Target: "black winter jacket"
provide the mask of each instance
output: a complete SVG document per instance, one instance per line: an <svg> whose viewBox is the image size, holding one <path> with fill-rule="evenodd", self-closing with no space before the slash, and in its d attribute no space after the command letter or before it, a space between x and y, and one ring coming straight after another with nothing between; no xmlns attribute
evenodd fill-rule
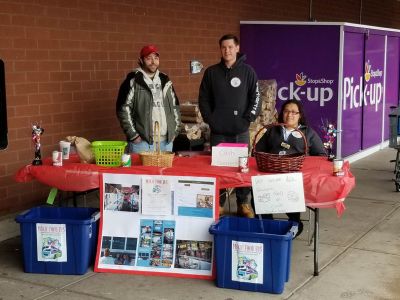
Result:
<svg viewBox="0 0 400 300"><path fill-rule="evenodd" d="M284 141L283 128L280 126L275 126L267 130L267 131L261 138L256 145L256 150L260 152L265 152L270 153L277 154L281 151L286 151L286 154L304 153L304 141L300 135L294 136L293 137L293 133L289 135L287 142ZM300 130L304 133L308 146L308 151L307 155L316 156L325 156L326 152L322 142L320 138L317 134L312 128L305 126L300 126ZM285 149L283 142L291 146L289 149Z"/></svg>
<svg viewBox="0 0 400 300"><path fill-rule="evenodd" d="M260 113L261 105L259 94L257 76L252 67L244 63L246 57L242 54L238 54L237 60L231 68L227 68L223 60L219 63L207 68L204 74L199 91L199 107L204 121L208 123L213 134L230 135L236 135L247 131L251 122L255 120Z"/></svg>
<svg viewBox="0 0 400 300"><path fill-rule="evenodd" d="M144 80L143 75L139 70L128 74L126 78L120 87L116 107L116 112L122 128L129 142L139 136L149 144L153 144L152 112L153 104L153 97L151 91ZM170 142L178 135L180 131L181 119L179 107L179 101L175 93L171 82L166 74L159 72L163 93L164 106L166 111L167 131L167 141Z"/></svg>

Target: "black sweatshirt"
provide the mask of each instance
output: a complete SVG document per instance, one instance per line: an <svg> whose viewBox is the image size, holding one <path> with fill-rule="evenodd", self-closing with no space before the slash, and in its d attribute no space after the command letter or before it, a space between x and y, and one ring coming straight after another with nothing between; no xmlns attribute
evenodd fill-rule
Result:
<svg viewBox="0 0 400 300"><path fill-rule="evenodd" d="M257 117L260 112L261 106L261 102L259 98L259 94L257 76L252 67L244 63L246 57L242 54L238 54L236 62L231 68L227 68L223 60L219 63L209 67L205 72L200 86L199 95L199 107L204 121L208 123L213 134L232 135L236 135L248 131L249 126Z"/></svg>

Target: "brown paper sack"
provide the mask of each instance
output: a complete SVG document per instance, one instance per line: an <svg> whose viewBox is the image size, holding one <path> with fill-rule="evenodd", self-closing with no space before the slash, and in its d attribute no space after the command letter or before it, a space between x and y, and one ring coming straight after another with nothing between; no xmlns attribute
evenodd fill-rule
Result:
<svg viewBox="0 0 400 300"><path fill-rule="evenodd" d="M67 136L66 139L67 141L71 142L71 144L75 145L77 152L79 156L81 164L82 163L87 163L92 164L90 163L95 163L95 158L94 154L92 150L91 143L86 139L81 137L71 136Z"/></svg>

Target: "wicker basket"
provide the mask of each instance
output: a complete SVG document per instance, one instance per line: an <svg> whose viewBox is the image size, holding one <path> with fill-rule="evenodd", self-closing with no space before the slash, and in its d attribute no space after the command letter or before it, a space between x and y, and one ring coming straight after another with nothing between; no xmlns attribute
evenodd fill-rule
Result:
<svg viewBox="0 0 400 300"><path fill-rule="evenodd" d="M93 141L92 144L92 148L94 152L96 163L96 165L103 166L108 166L117 167L121 166L121 159L125 149L127 142L119 141Z"/></svg>
<svg viewBox="0 0 400 300"><path fill-rule="evenodd" d="M160 151L160 136L159 123L155 121L154 129L154 133L155 141L154 139L155 146L153 151L140 152L139 155L143 165L146 166L169 167L171 167L173 163L174 156L175 156L174 152L164 151Z"/></svg>
<svg viewBox="0 0 400 300"><path fill-rule="evenodd" d="M265 128L266 130L275 126L281 126L285 124L279 123L272 124L266 125L258 131L254 138L252 153L256 160L257 166L259 171L264 172L277 172L281 173L298 171L302 168L305 157L308 150L308 147L306 139L304 135L300 130L296 129L295 130L300 133L303 139L304 143L304 153L301 153L282 155L256 151L256 144L255 142L259 133Z"/></svg>

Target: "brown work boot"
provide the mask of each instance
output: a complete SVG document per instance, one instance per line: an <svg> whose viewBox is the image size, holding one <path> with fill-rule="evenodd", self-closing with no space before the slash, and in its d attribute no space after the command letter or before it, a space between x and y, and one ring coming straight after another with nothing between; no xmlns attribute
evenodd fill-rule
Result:
<svg viewBox="0 0 400 300"><path fill-rule="evenodd" d="M219 209L219 216L221 216L225 215L224 207L222 206L220 206Z"/></svg>
<svg viewBox="0 0 400 300"><path fill-rule="evenodd" d="M254 218L255 216L255 214L250 204L239 204L237 210L237 216L242 217L250 218Z"/></svg>

